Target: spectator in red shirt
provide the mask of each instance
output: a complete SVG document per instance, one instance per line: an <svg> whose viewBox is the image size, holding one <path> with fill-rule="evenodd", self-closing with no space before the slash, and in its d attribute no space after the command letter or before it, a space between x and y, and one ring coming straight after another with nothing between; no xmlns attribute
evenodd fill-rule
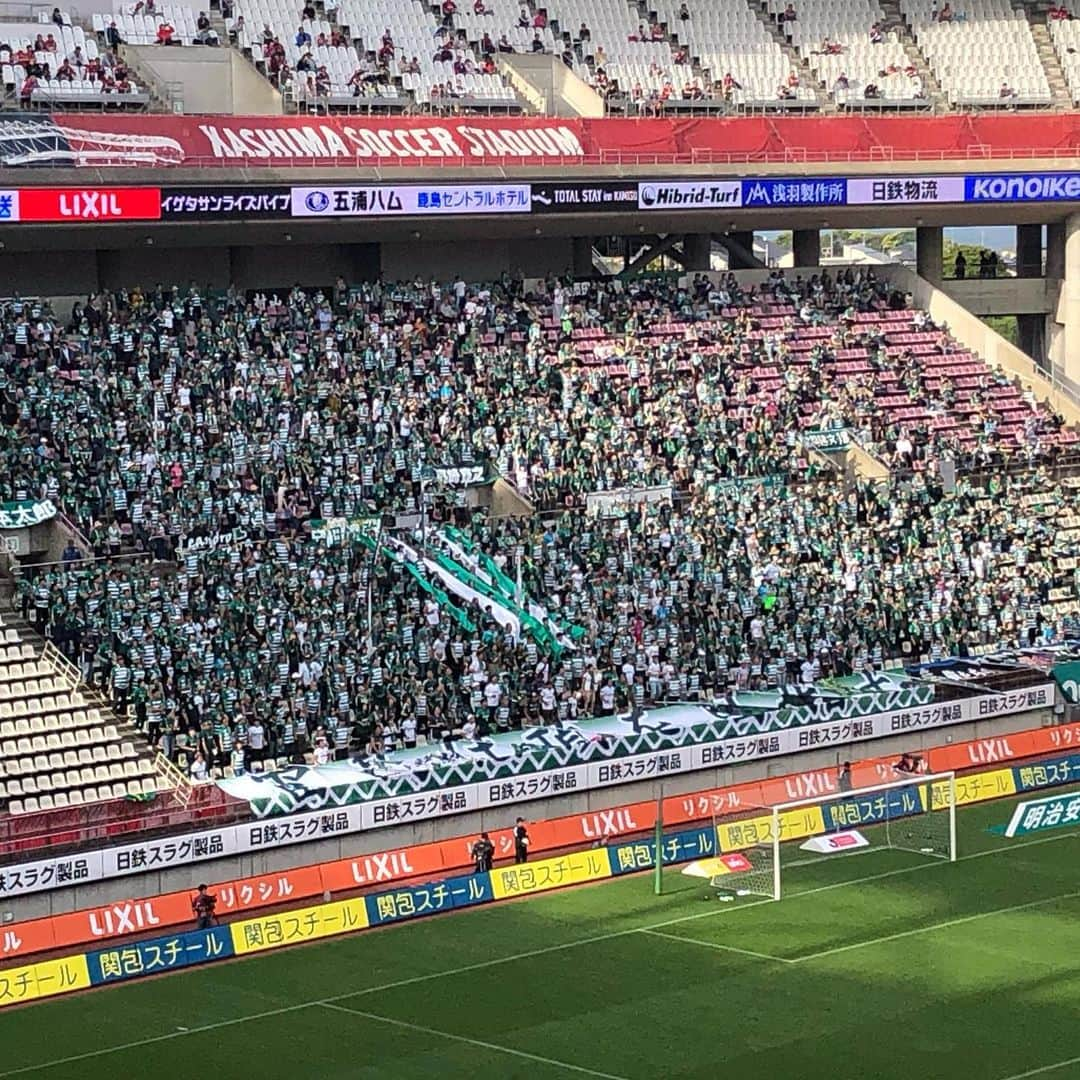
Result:
<svg viewBox="0 0 1080 1080"><path fill-rule="evenodd" d="M277 79L281 74L285 64L285 53L284 46L275 38L273 42L267 47L267 63L268 71L272 79Z"/></svg>
<svg viewBox="0 0 1080 1080"><path fill-rule="evenodd" d="M20 103L27 107L31 104L33 92L38 88L40 84L38 78L33 75L29 75L24 81L20 89Z"/></svg>
<svg viewBox="0 0 1080 1080"><path fill-rule="evenodd" d="M58 68L54 77L60 81L73 81L76 77L76 73L69 60L65 59Z"/></svg>
<svg viewBox="0 0 1080 1080"><path fill-rule="evenodd" d="M171 24L167 21L163 21L158 27L156 36L157 44L165 46L172 44L175 31Z"/></svg>

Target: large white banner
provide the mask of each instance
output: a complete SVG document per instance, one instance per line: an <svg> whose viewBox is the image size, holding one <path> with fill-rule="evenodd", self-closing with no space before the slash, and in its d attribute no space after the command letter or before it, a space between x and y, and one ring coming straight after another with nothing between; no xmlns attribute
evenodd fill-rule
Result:
<svg viewBox="0 0 1080 1080"><path fill-rule="evenodd" d="M163 838L0 868L0 900L92 881L188 865L244 852L252 852L489 808L512 809L521 803L594 789L831 746L839 748L852 743L998 717L1053 706L1055 686L1053 682L1007 692L931 704L864 717L825 722L758 735L575 766L395 798L249 822L195 834Z"/></svg>

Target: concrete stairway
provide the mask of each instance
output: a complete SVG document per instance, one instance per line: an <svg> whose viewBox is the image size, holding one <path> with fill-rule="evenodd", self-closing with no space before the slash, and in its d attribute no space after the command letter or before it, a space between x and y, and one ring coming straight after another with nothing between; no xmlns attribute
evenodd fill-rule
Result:
<svg viewBox="0 0 1080 1080"><path fill-rule="evenodd" d="M927 100L935 112L946 112L949 107L948 99L926 56L923 52L900 8L898 0L878 0L885 14L885 25L887 29L896 32L903 47L920 76Z"/></svg>

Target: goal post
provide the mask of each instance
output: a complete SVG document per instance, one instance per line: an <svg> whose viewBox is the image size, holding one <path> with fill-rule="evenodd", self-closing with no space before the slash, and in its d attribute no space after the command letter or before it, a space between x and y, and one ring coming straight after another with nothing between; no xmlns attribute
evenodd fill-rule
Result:
<svg viewBox="0 0 1080 1080"><path fill-rule="evenodd" d="M770 805L715 799L697 820L700 837L697 857L678 872L705 880L719 898L760 897L778 901L784 893L784 876L789 868L811 866L862 853L904 852L925 858L955 861L957 856L955 773L918 774L848 791L829 791L815 797ZM657 800L655 851L663 846L663 801ZM663 869L655 859L655 894L663 892Z"/></svg>
<svg viewBox="0 0 1080 1080"><path fill-rule="evenodd" d="M736 808L712 811L711 832L716 844L715 872L709 884L723 898L751 896L779 899L779 877L778 850L774 838L772 807L744 803Z"/></svg>
<svg viewBox="0 0 1080 1080"><path fill-rule="evenodd" d="M950 772L916 775L881 784L784 803L772 807L771 830L776 881L775 898L781 898L783 866L804 865L838 857L890 849L955 862L957 853L955 772ZM792 859L782 857L793 848L800 854ZM809 851L804 848L808 842L816 840Z"/></svg>

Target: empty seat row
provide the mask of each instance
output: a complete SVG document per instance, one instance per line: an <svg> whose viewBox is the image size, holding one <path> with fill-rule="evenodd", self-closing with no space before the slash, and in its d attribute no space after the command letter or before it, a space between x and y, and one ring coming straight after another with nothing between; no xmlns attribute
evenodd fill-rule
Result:
<svg viewBox="0 0 1080 1080"><path fill-rule="evenodd" d="M94 765L48 773L0 779L0 799L82 787L120 780L126 781L154 775L153 764L145 759L140 762L133 760Z"/></svg>
<svg viewBox="0 0 1080 1080"><path fill-rule="evenodd" d="M82 789L78 788L68 791L60 791L52 794L34 795L12 799L7 807L13 816L45 812L55 809L63 809L95 802L156 793L159 788L154 777L145 777L141 781L136 779Z"/></svg>
<svg viewBox="0 0 1080 1080"><path fill-rule="evenodd" d="M0 741L10 740L19 737L71 731L81 727L90 727L103 724L100 709L90 707L39 715L0 720Z"/></svg>
<svg viewBox="0 0 1080 1080"><path fill-rule="evenodd" d="M4 760L9 758L24 757L30 754L45 754L59 751L104 745L118 740L119 736L114 725L83 728L45 735L23 736L15 740L0 742L0 754Z"/></svg>
<svg viewBox="0 0 1080 1080"><path fill-rule="evenodd" d="M47 661L38 659L23 661L19 659L8 661L0 656L0 681L5 683L15 681L41 678L54 674L54 669Z"/></svg>
<svg viewBox="0 0 1080 1080"><path fill-rule="evenodd" d="M132 742L119 743L100 743L75 749L71 748L21 756L7 756L0 760L0 778L41 773L63 769L110 763L114 761L134 760L138 754Z"/></svg>
<svg viewBox="0 0 1080 1080"><path fill-rule="evenodd" d="M0 681L0 702L59 693L71 689L71 683L61 676L51 674L27 680Z"/></svg>
<svg viewBox="0 0 1080 1080"><path fill-rule="evenodd" d="M0 660L6 663L10 662L30 660L36 658L36 651L32 645L27 643L17 643L13 644L0 645Z"/></svg>
<svg viewBox="0 0 1080 1080"><path fill-rule="evenodd" d="M0 722L11 719L30 718L38 718L45 722L48 714L68 712L86 706L86 701L78 690L68 693L40 698L23 698L12 701L0 701Z"/></svg>

